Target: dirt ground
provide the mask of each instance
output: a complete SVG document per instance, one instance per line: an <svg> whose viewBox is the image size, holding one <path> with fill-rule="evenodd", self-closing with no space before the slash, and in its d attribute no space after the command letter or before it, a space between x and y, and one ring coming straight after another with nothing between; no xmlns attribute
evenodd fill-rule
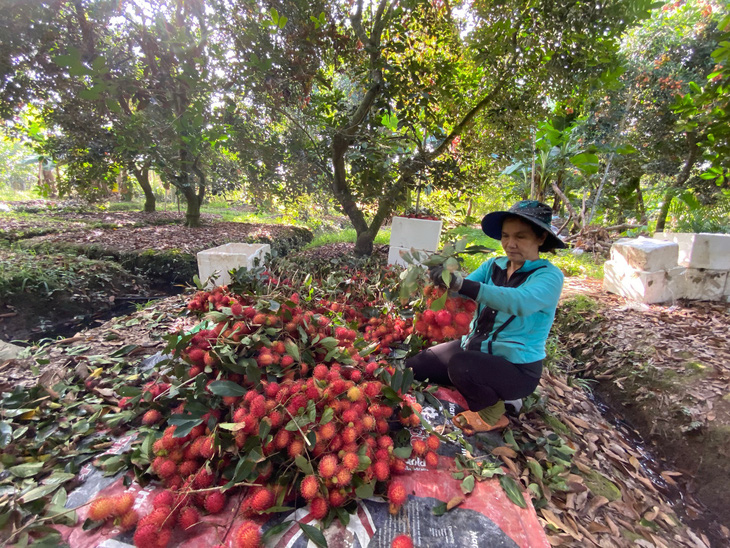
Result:
<svg viewBox="0 0 730 548"><path fill-rule="evenodd" d="M557 321L562 345L568 353L563 363L571 374L598 380L594 391L610 405L619 421L623 421L640 434L660 461L660 466L678 472L682 476L661 476L670 483L676 480L683 482L686 500L696 502L708 509L703 511L688 507L686 517L717 526L726 534L730 519L727 509L730 501L730 352L727 336L730 331L730 304L715 302L681 301L664 305L643 305L602 291L600 281L568 279L563 298L562 315Z"/></svg>

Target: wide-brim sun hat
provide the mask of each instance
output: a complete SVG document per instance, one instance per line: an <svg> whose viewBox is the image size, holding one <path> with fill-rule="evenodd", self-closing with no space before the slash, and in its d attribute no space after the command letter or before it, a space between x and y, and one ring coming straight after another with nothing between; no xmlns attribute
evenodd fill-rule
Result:
<svg viewBox="0 0 730 548"><path fill-rule="evenodd" d="M484 216L481 223L483 232L488 236L496 240L501 240L502 236L502 226L504 219L508 216L516 216L546 231L547 235L545 242L537 249L542 252L554 249L561 249L566 248L566 244L556 235L551 225L552 217L552 210L550 206L541 202L534 200L522 200L513 205L508 211L500 211L492 212Z"/></svg>

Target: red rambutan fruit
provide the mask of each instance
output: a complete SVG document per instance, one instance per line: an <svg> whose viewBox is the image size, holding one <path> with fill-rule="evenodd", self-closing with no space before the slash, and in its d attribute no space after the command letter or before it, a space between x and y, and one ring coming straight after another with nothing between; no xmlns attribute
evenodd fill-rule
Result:
<svg viewBox="0 0 730 548"><path fill-rule="evenodd" d="M275 496L272 490L266 487L259 487L251 496L250 508L254 512L259 514L267 510L273 506L275 502Z"/></svg>
<svg viewBox="0 0 730 548"><path fill-rule="evenodd" d="M113 504L114 508L113 515L116 516L121 516L125 514L131 510L134 504L135 500L134 496L131 492L126 492L115 496L112 499Z"/></svg>
<svg viewBox="0 0 730 548"><path fill-rule="evenodd" d="M274 446L280 450L288 447L292 439L292 433L289 431L283 429L278 431L274 437Z"/></svg>
<svg viewBox="0 0 730 548"><path fill-rule="evenodd" d="M412 540L410 536L404 534L396 537L392 540L391 548L414 548Z"/></svg>
<svg viewBox="0 0 730 548"><path fill-rule="evenodd" d="M259 526L255 522L247 520L239 527L235 534L234 541L234 548L259 548L261 545L261 534Z"/></svg>
<svg viewBox="0 0 730 548"><path fill-rule="evenodd" d="M168 490L164 490L157 494L153 499L153 508L165 507L173 507L175 503L175 497L173 493Z"/></svg>
<svg viewBox="0 0 730 548"><path fill-rule="evenodd" d="M321 477L326 478L331 478L336 474L338 466L338 460L336 456L331 454L323 456L320 462L318 468L319 473Z"/></svg>
<svg viewBox="0 0 730 548"><path fill-rule="evenodd" d="M158 547L158 538L159 528L151 524L137 526L133 539L134 545L139 548Z"/></svg>
<svg viewBox="0 0 730 548"><path fill-rule="evenodd" d="M439 448L440 444L440 440L437 435L432 434L430 434L426 441L427 445L430 450L435 451Z"/></svg>
<svg viewBox="0 0 730 548"><path fill-rule="evenodd" d="M222 511L226 504L226 496L223 492L219 491L212 491L205 496L204 502L203 507L204 505L205 510L212 514L216 514Z"/></svg>
<svg viewBox="0 0 730 548"><path fill-rule="evenodd" d="M213 436L208 436L210 437L203 438L199 448L199 452L200 456L204 459L209 459L214 456L215 452L215 441Z"/></svg>
<svg viewBox="0 0 730 548"><path fill-rule="evenodd" d="M347 498L343 492L336 489L334 489L329 492L329 505L335 508L343 506L347 502Z"/></svg>
<svg viewBox="0 0 730 548"><path fill-rule="evenodd" d="M160 462L156 470L159 476L163 478L169 478L176 474L177 470L177 466L175 462L170 459L165 459L161 462Z"/></svg>
<svg viewBox="0 0 730 548"><path fill-rule="evenodd" d="M320 426L317 433L319 438L323 440L331 440L335 436L337 432L336 426L332 421L327 423Z"/></svg>
<svg viewBox="0 0 730 548"><path fill-rule="evenodd" d="M435 452L431 451L428 451L425 456L425 461L428 467L434 468L438 466L438 462L439 462L438 456Z"/></svg>
<svg viewBox="0 0 730 548"><path fill-rule="evenodd" d="M378 481L387 481L390 476L390 466L388 461L380 460L376 460L372 466L375 476Z"/></svg>
<svg viewBox="0 0 730 548"><path fill-rule="evenodd" d="M300 486L300 492L303 498L307 500L311 500L315 498L319 491L319 483L316 477L312 475L309 475L302 479Z"/></svg>
<svg viewBox="0 0 730 548"><path fill-rule="evenodd" d="M404 474L406 471L407 465L405 460L399 458L395 458L390 462L391 474Z"/></svg>
<svg viewBox="0 0 730 548"><path fill-rule="evenodd" d="M122 531L126 531L130 530L135 527L137 523L139 518L137 512L133 509L131 509L119 517L119 527Z"/></svg>
<svg viewBox="0 0 730 548"><path fill-rule="evenodd" d="M178 522L183 529L186 530L191 528L195 525L200 522L200 515L197 509L191 506L187 506L181 510L178 516Z"/></svg>
<svg viewBox="0 0 730 548"><path fill-rule="evenodd" d="M210 471L205 468L201 468L193 480L193 484L195 488L200 489L204 489L212 486L215 480L215 475Z"/></svg>
<svg viewBox="0 0 730 548"><path fill-rule="evenodd" d="M322 497L316 497L311 501L310 506L310 513L314 519L319 520L323 520L327 515L329 511L329 505L326 499Z"/></svg>
<svg viewBox="0 0 730 548"><path fill-rule="evenodd" d="M344 467L340 467L338 471L333 479L337 479L337 485L343 487L347 486L351 483L352 479L352 473Z"/></svg>
<svg viewBox="0 0 730 548"><path fill-rule="evenodd" d="M356 471L359 466L359 458L356 453L352 452L353 453L346 453L342 458L342 464L344 468L352 472Z"/></svg>
<svg viewBox="0 0 730 548"><path fill-rule="evenodd" d="M302 454L304 450L304 445L301 439L294 439L289 445L287 452L289 456L293 459Z"/></svg>
<svg viewBox="0 0 730 548"><path fill-rule="evenodd" d="M411 439L411 445L413 449L413 453L418 456L424 456L428 450L428 447L425 441L421 439Z"/></svg>
<svg viewBox="0 0 730 548"><path fill-rule="evenodd" d="M388 487L388 498L391 504L399 507L406 502L407 498L407 492L404 486L401 482L396 480L391 482Z"/></svg>
<svg viewBox="0 0 730 548"><path fill-rule="evenodd" d="M110 497L99 497L91 503L88 514L88 518L94 521L103 521L115 515L115 505L113 499Z"/></svg>
<svg viewBox="0 0 730 548"><path fill-rule="evenodd" d="M142 424L150 426L158 423L163 419L162 415L160 411L153 409L148 411L144 414L142 420Z"/></svg>

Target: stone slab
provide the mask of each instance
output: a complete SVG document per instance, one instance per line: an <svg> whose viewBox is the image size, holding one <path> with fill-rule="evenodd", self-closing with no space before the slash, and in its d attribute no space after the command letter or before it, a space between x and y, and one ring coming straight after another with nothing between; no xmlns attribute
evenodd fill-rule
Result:
<svg viewBox="0 0 730 548"><path fill-rule="evenodd" d="M679 246L673 242L640 237L638 238L625 238L617 240L611 247L611 260L616 262L617 266L622 264L629 268L641 271L652 272L668 270L677 266Z"/></svg>
<svg viewBox="0 0 730 548"><path fill-rule="evenodd" d="M390 246L404 248L408 249L413 248L433 252L438 249L442 225L442 221L438 221L421 219L415 219L395 216L392 221L391 226Z"/></svg>
<svg viewBox="0 0 730 548"><path fill-rule="evenodd" d="M266 254L269 254L271 249L269 244L228 243L220 246L202 251L197 254L199 277L202 283L209 287L216 285L227 285L232 281L228 271L244 267L251 269L257 264L264 265ZM215 274L219 275L214 283L210 278Z"/></svg>
<svg viewBox="0 0 730 548"><path fill-rule="evenodd" d="M730 270L730 234L694 233L656 232L653 238L676 243L679 245L678 264L690 268L701 268L715 270Z"/></svg>

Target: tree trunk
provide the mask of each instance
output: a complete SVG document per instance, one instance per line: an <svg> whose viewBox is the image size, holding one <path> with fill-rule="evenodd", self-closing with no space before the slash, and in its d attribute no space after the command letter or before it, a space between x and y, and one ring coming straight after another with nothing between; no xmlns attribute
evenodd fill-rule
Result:
<svg viewBox="0 0 730 548"><path fill-rule="evenodd" d="M658 232L663 232L665 229L666 221L668 214L671 202L674 195L674 190L675 189L671 188L666 191L658 216L655 231Z"/></svg>
<svg viewBox="0 0 730 548"><path fill-rule="evenodd" d="M640 177L636 187L637 199L637 211L639 215L639 220L642 225L646 225L648 221L647 218L646 209L641 188L640 181Z"/></svg>
<svg viewBox="0 0 730 548"><path fill-rule="evenodd" d="M156 198L153 192L149 178L149 165L147 163L140 169L135 166L131 166L131 170L143 192L145 197L144 212L151 213L155 211L156 207Z"/></svg>
<svg viewBox="0 0 730 548"><path fill-rule="evenodd" d="M199 227L201 226L200 219L200 211L201 201L195 191L194 187L187 185L182 190L186 200L187 205L185 226L192 228Z"/></svg>
<svg viewBox="0 0 730 548"><path fill-rule="evenodd" d="M361 233L358 233L355 245L354 254L359 257L371 255L373 251L373 245L375 236L377 233L377 231L374 233L369 229Z"/></svg>
<svg viewBox="0 0 730 548"><path fill-rule="evenodd" d="M674 184L666 192L659 214L655 231L660 232L664 231L669 210L672 199L677 190L682 188L682 186L689 178L693 167L699 157L700 150L697 144L697 137L694 132L686 133L686 138L688 145L687 157L682 170L678 175Z"/></svg>

